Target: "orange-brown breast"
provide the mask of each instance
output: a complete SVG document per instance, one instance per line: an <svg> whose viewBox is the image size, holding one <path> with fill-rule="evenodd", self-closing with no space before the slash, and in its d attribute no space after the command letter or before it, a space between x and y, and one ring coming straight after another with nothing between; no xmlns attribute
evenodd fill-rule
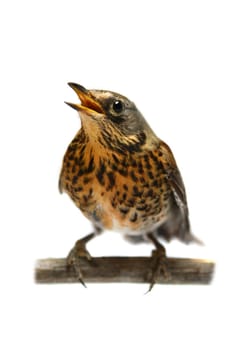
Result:
<svg viewBox="0 0 242 350"><path fill-rule="evenodd" d="M106 229L113 229L124 233L135 234L140 234L161 224L167 218L169 207L169 200L171 191L165 170L164 165L167 160L159 144L155 150L148 150L136 153L119 154L113 151L101 148L97 145L98 149L88 141L88 136L79 132L68 148L63 161L63 165L60 177L60 190L67 192L77 206L83 213L88 218L96 225Z"/></svg>

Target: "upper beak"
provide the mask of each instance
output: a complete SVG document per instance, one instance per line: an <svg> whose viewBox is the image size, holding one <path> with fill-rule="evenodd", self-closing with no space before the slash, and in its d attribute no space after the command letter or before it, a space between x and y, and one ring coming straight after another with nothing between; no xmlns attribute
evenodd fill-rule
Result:
<svg viewBox="0 0 242 350"><path fill-rule="evenodd" d="M82 112L82 111L87 113L88 112L104 113L103 109L99 102L95 100L90 91L86 89L82 86L78 84L71 82L67 84L75 91L81 102L81 104L77 104L66 102L65 103L76 110Z"/></svg>

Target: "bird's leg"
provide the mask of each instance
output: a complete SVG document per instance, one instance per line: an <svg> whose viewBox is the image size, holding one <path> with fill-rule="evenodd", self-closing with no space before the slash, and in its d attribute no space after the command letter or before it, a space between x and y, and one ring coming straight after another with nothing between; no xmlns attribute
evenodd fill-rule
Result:
<svg viewBox="0 0 242 350"><path fill-rule="evenodd" d="M67 257L67 266L69 267L73 266L77 275L77 279L82 283L85 288L86 286L83 280L83 276L81 266L81 258L86 258L90 262L92 258L90 254L86 248L86 244L98 234L102 231L97 229L92 233L77 241L74 246L69 253Z"/></svg>
<svg viewBox="0 0 242 350"><path fill-rule="evenodd" d="M148 233L146 236L154 245L156 249L152 251L152 273L149 287L148 292L150 292L160 276L162 274L165 279L168 280L170 279L170 273L168 272L167 265L167 260L166 251L164 247L157 239L152 233Z"/></svg>

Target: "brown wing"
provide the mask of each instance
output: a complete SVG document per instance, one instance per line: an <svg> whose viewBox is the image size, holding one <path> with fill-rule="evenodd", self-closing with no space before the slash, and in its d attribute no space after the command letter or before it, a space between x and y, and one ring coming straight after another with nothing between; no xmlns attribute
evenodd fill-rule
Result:
<svg viewBox="0 0 242 350"><path fill-rule="evenodd" d="M162 154L163 154L163 165L167 174L168 181L171 186L174 196L174 198L177 204L183 211L185 206L187 209L187 202L185 189L183 181L180 172L178 168L174 157L171 150L167 144L162 141L161 141L160 145Z"/></svg>
<svg viewBox="0 0 242 350"><path fill-rule="evenodd" d="M176 204L177 210L174 209L173 215L169 221L165 225L165 229L167 229L168 237L176 236L183 241L187 243L191 242L195 242L199 244L203 244L203 242L192 234L190 229L189 214L187 203L186 193L185 188L180 172L178 168L174 157L171 150L167 144L161 141L160 145L161 151L163 155L163 164L165 171L167 174L168 181L171 187L173 193L174 199L174 203Z"/></svg>
<svg viewBox="0 0 242 350"><path fill-rule="evenodd" d="M168 145L161 141L160 145L160 149L162 153L162 161L165 172L167 174L168 184L169 184L173 194L173 206L171 210L171 215L167 222L158 230L158 233L165 238L169 240L174 237L178 238L182 241L188 243L192 241L201 242L195 237L194 237L190 230L189 214L188 209L187 202L186 193L183 181L175 160L171 150Z"/></svg>

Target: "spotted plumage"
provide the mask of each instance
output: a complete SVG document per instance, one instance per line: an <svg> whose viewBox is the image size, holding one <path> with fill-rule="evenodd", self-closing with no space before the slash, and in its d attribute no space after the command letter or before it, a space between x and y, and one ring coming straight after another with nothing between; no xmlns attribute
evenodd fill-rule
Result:
<svg viewBox="0 0 242 350"><path fill-rule="evenodd" d="M154 239L160 236L168 240L176 237L182 241L189 242L194 239L190 231L187 202L184 185L173 155L169 147L157 137L134 104L122 95L107 91L99 90L88 90L77 84L69 83L81 100L81 104L67 103L72 107L77 110L81 118L82 126L69 146L65 154L59 182L60 191L67 193L82 212L93 224L95 232L100 232L106 229L118 231L125 235L145 238L152 234Z"/></svg>

